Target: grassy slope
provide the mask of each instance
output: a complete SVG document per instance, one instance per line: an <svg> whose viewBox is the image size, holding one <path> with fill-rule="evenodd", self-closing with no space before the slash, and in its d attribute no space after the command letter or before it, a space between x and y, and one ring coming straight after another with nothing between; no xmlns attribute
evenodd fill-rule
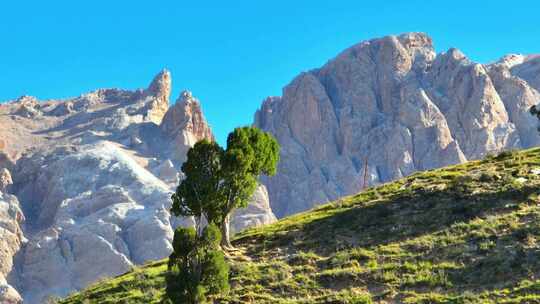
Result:
<svg viewBox="0 0 540 304"><path fill-rule="evenodd" d="M239 252L231 256L232 266L231 293L215 300L222 303L540 303L540 175L532 173L536 167L540 170L540 148L520 152L506 153L480 161L421 173L347 197L308 212L289 217L267 227L249 230L237 236L236 242ZM95 285L66 299L61 303L157 303L163 294L166 265L164 261L144 266L129 273Z"/></svg>

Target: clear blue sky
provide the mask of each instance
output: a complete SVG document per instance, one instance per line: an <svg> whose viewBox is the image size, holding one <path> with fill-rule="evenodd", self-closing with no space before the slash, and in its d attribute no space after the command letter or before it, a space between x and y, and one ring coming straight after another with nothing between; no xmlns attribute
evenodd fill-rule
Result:
<svg viewBox="0 0 540 304"><path fill-rule="evenodd" d="M96 88L109 87L134 88L145 87L154 75L163 68L170 69L173 77L173 101L182 89L189 89L201 100L205 114L220 142L224 141L226 134L236 126L250 124L264 96L281 94L281 88L300 72L320 66L346 48L365 39L411 31L423 31L432 36L438 53L456 46L472 59L481 62L490 62L507 53L540 53L539 1L374 1L299 1L295 0L283 1L114 1L22 1L16 1L3 1L0 5L0 100L13 99L24 94L36 96L41 99L72 97Z"/></svg>

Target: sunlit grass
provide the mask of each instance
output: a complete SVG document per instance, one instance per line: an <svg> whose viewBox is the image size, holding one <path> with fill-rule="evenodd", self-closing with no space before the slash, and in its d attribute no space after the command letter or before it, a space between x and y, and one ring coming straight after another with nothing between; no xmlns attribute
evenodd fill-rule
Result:
<svg viewBox="0 0 540 304"><path fill-rule="evenodd" d="M236 236L235 244L241 253L231 254L231 292L213 300L217 303L374 303L385 302L408 303L540 303L540 184L540 177L531 170L540 168L540 149L531 149L519 152L508 152L479 161L416 174L392 183L388 183L287 218L266 227L247 230ZM66 299L61 303L160 303L164 290L165 262L157 262L136 269L128 274L98 283Z"/></svg>

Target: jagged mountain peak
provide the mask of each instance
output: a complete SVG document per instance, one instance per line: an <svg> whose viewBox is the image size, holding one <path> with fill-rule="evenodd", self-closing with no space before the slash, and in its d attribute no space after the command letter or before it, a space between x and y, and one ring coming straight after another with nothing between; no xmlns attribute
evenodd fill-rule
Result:
<svg viewBox="0 0 540 304"><path fill-rule="evenodd" d="M148 95L152 95L158 97L166 97L167 101L168 101L171 92L172 82L171 73L167 69L163 69L154 77L152 81L148 87L145 91Z"/></svg>
<svg viewBox="0 0 540 304"><path fill-rule="evenodd" d="M201 102L188 90L184 90L180 94L175 103L167 112L160 126L161 130L170 135L176 135L180 129L199 130L201 131L196 133L199 134L201 138L213 138L212 133L208 126L202 110Z"/></svg>
<svg viewBox="0 0 540 304"><path fill-rule="evenodd" d="M172 86L172 81L170 73L168 70L165 69L156 75L149 86L145 91L145 95L153 97L148 106L148 118L153 122L159 125L163 118L169 107L169 100L171 92Z"/></svg>
<svg viewBox="0 0 540 304"><path fill-rule="evenodd" d="M357 191L366 186L388 181L408 175L414 172L479 158L496 151L520 147L529 147L540 143L536 130L536 120L527 112L530 106L537 103L540 65L531 60L513 66L505 71L470 61L460 50L454 47L441 54L435 54L432 38L423 33L407 33L368 40L348 48L322 67L300 75L284 88L282 97L266 99L255 117L255 125L274 134L283 147L277 176L265 179L274 211L280 216L291 214Z"/></svg>
<svg viewBox="0 0 540 304"><path fill-rule="evenodd" d="M521 64L527 60L527 56L520 54L509 54L504 56L495 63L496 64L502 65L509 69L517 65Z"/></svg>
<svg viewBox="0 0 540 304"><path fill-rule="evenodd" d="M214 136L209 126L203 113L200 101L192 95L191 91L183 90L180 94L176 102L166 113L159 127L162 132L167 135L170 141L172 160L179 164L185 161L187 151L184 147L189 147L193 145L198 141L204 139L214 140Z"/></svg>
<svg viewBox="0 0 540 304"><path fill-rule="evenodd" d="M187 90L183 90L180 94L177 100L177 102L185 102L194 101L198 102L199 101L195 98L193 98L193 95L191 91Z"/></svg>
<svg viewBox="0 0 540 304"><path fill-rule="evenodd" d="M444 53L440 54L441 57L446 57L450 59L455 61L468 60L466 55L460 50L457 48L453 47L449 49Z"/></svg>
<svg viewBox="0 0 540 304"><path fill-rule="evenodd" d="M42 303L45 297L54 294L62 296L84 287L100 278L122 274L137 264L166 257L170 254L173 229L180 225L192 225L191 219L170 216L171 195L182 177L180 168L190 147L203 138L213 140L212 132L203 114L200 102L188 92L182 93L175 105L169 106L171 75L165 70L158 74L146 90L99 89L72 99L39 101L34 98L24 97L17 102L0 104L0 214L0 240L0 302L5 300L4 291L8 291L11 299L19 297L13 286L23 296L26 304ZM235 216L232 228L237 230L274 221L264 186L261 186L248 209Z"/></svg>

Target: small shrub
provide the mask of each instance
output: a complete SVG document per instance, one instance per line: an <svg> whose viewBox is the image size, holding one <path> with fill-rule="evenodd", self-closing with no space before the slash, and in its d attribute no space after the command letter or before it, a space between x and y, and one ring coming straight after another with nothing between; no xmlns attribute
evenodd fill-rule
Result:
<svg viewBox="0 0 540 304"><path fill-rule="evenodd" d="M493 161L496 157L496 155L491 152L488 152L485 157L484 160L486 162Z"/></svg>
<svg viewBox="0 0 540 304"><path fill-rule="evenodd" d="M517 154L517 151L515 150L506 150L508 151L503 151L498 154L497 155L495 158L497 160L501 160L510 158Z"/></svg>
<svg viewBox="0 0 540 304"><path fill-rule="evenodd" d="M229 288L228 280L229 276L229 267L225 260L223 253L220 251L221 231L214 225L210 223L204 230L201 236L197 236L196 232L194 228L185 228L181 227L176 230L173 241L173 252L169 258L166 290L167 296L173 303L204 303L208 295L212 295L227 292Z"/></svg>
<svg viewBox="0 0 540 304"><path fill-rule="evenodd" d="M289 260L289 264L294 265L316 265L318 261L322 258L315 253L311 251L310 252L306 252L300 251L299 253L295 255Z"/></svg>
<svg viewBox="0 0 540 304"><path fill-rule="evenodd" d="M473 179L471 176L467 175L459 175L454 178L449 184L449 187L448 185L449 190L453 192L459 196L470 193L472 191L472 187Z"/></svg>
<svg viewBox="0 0 540 304"><path fill-rule="evenodd" d="M487 253L494 249L496 247L496 243L495 242L491 240L486 240L488 241L481 242L478 246L478 251L482 253Z"/></svg>
<svg viewBox="0 0 540 304"><path fill-rule="evenodd" d="M496 180L500 179L500 176L493 172L489 172L482 172L478 178L480 182L484 182L484 183L496 181Z"/></svg>

